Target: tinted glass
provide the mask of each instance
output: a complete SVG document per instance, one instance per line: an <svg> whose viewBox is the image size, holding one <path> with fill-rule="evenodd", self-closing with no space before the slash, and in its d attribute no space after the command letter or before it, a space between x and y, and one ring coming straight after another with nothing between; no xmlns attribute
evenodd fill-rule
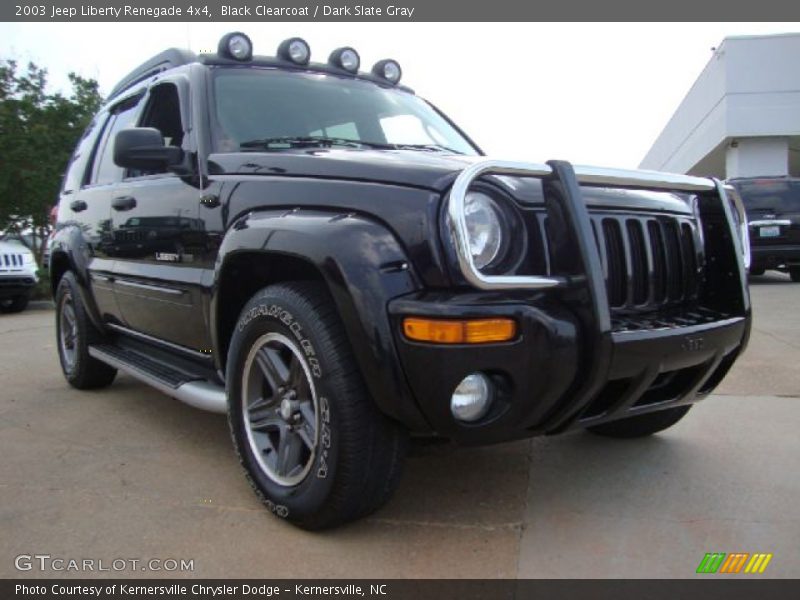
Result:
<svg viewBox="0 0 800 600"><path fill-rule="evenodd" d="M383 144L416 144L444 146L460 153L474 155L476 151L463 136L426 102L412 94L393 88L386 88L370 82L331 75L290 72L271 69L219 69L215 71L214 86L218 132L218 151L236 151L243 142L263 138L320 136Z"/></svg>
<svg viewBox="0 0 800 600"><path fill-rule="evenodd" d="M107 115L104 114L95 118L86 129L73 154L68 165L62 189L63 193L70 193L79 188L86 182L85 178L88 164L91 157L92 151L103 124L107 121Z"/></svg>
<svg viewBox="0 0 800 600"><path fill-rule="evenodd" d="M764 180L736 181L732 182L739 192L741 196L746 209L754 211L800 212L800 181L784 179L778 180L762 179Z"/></svg>
<svg viewBox="0 0 800 600"><path fill-rule="evenodd" d="M99 153L94 171L94 175L91 183L97 185L107 184L116 181L121 173L122 168L117 166L113 161L113 142L117 132L123 129L134 126L134 119L136 115L135 105L119 111L114 117L102 142L102 152Z"/></svg>

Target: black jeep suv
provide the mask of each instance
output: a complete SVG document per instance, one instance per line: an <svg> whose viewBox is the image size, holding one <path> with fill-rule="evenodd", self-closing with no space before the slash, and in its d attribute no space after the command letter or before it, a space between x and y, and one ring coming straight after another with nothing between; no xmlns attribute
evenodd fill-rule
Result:
<svg viewBox="0 0 800 600"><path fill-rule="evenodd" d="M198 56L179 50L165 51L131 73L115 89L78 144L65 176L51 258L59 357L68 382L79 389L106 387L119 369L193 406L227 414L234 445L253 487L272 512L308 529L328 527L368 514L385 502L397 485L409 434L449 439L462 444L485 444L581 428L612 437L639 437L671 427L720 382L746 345L751 318L743 255L748 243L742 208L719 181L659 173L576 167L561 161L533 164L489 160L444 114L400 84L400 65L385 59L365 73L353 48L339 48L326 63L311 63L308 45L297 37L280 44L276 57L253 57L249 38L237 32L224 37L216 54Z"/></svg>
<svg viewBox="0 0 800 600"><path fill-rule="evenodd" d="M800 282L800 179L785 177L733 178L730 183L740 195L747 214L751 244L751 263L749 271L754 275L762 275L768 269L780 270L789 273L793 282Z"/></svg>

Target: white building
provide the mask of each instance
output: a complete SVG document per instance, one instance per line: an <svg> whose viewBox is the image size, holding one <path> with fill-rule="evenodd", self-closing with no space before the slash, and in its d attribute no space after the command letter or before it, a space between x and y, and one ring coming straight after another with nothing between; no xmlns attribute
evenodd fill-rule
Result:
<svg viewBox="0 0 800 600"><path fill-rule="evenodd" d="M729 37L724 39L641 163L641 168L697 175L710 175L723 178L775 175L800 176L800 33L778 35Z"/></svg>

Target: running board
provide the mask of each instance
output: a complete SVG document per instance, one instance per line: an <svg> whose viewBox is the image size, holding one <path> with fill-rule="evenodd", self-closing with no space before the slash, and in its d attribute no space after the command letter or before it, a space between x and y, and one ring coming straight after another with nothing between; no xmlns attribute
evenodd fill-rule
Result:
<svg viewBox="0 0 800 600"><path fill-rule="evenodd" d="M130 375L148 385L195 408L216 413L227 413L227 398L223 387L160 362L151 359L137 352L110 344L89 345L89 354L98 360Z"/></svg>

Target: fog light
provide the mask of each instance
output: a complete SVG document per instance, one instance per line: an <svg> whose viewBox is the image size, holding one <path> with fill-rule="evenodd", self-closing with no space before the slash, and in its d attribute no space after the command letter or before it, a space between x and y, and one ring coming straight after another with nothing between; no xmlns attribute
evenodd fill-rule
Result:
<svg viewBox="0 0 800 600"><path fill-rule="evenodd" d="M343 47L337 49L332 52L329 58L329 62L330 64L352 73L357 73L360 65L360 59L358 54L353 48L347 47Z"/></svg>
<svg viewBox="0 0 800 600"><path fill-rule="evenodd" d="M492 384L488 377L482 373L472 373L463 379L456 388L451 398L451 412L456 419L467 422L474 422L485 416L490 408L493 392Z"/></svg>
<svg viewBox="0 0 800 600"><path fill-rule="evenodd" d="M402 76L402 71L399 64L395 61L391 59L386 59L380 61L374 65L372 70L373 74L386 80L393 84L397 84Z"/></svg>
<svg viewBox="0 0 800 600"><path fill-rule="evenodd" d="M249 37L243 33L239 32L234 32L226 35L221 39L218 48L218 54L226 57L241 61L251 60L252 56L252 43Z"/></svg>
<svg viewBox="0 0 800 600"><path fill-rule="evenodd" d="M292 62L299 65L307 65L310 59L310 48L307 42L300 38L290 38L282 42L278 48L277 54L279 58Z"/></svg>

